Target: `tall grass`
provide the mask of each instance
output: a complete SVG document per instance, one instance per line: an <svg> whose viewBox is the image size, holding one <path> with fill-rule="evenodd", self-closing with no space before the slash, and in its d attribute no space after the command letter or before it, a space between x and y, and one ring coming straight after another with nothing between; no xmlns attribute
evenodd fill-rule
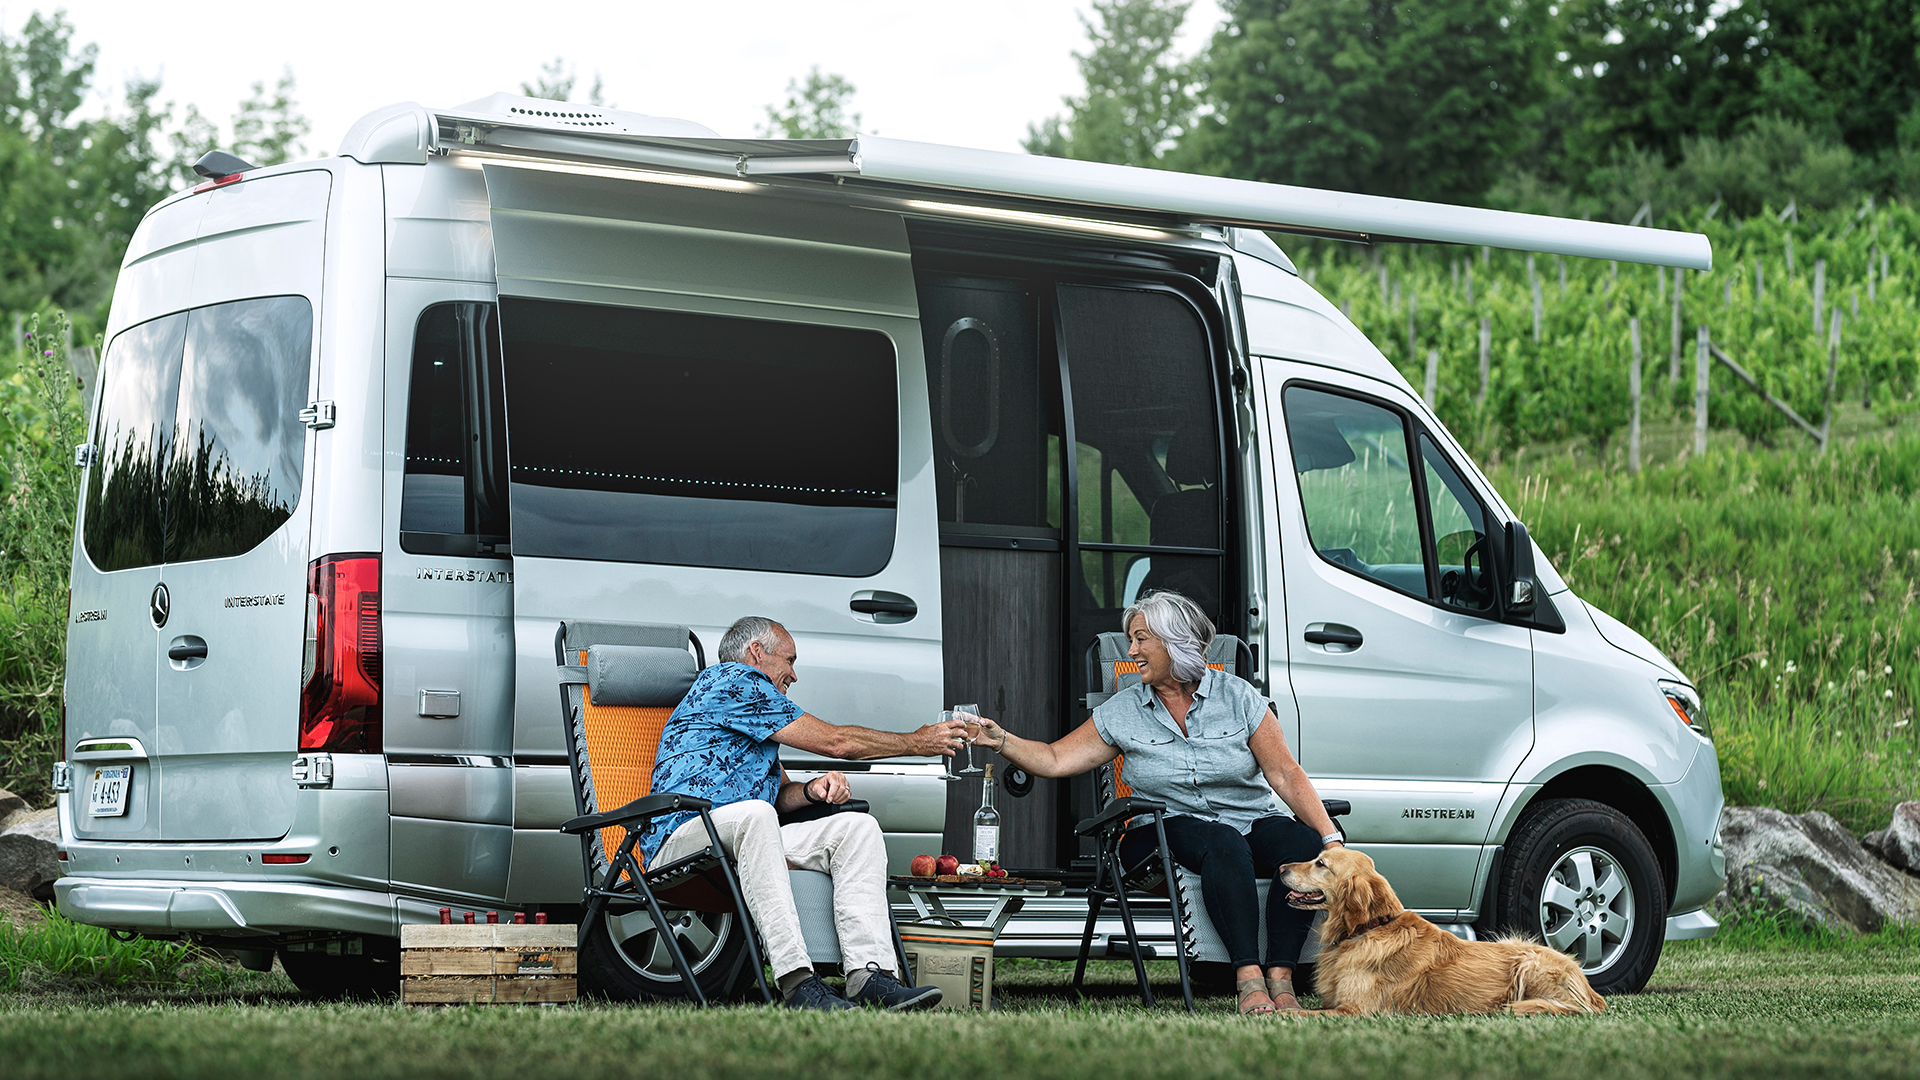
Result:
<svg viewBox="0 0 1920 1080"><path fill-rule="evenodd" d="M1920 432L1905 428L1837 444L1824 456L1807 447L1762 453L1728 448L1633 474L1566 454L1522 456L1491 468L1491 478L1530 527L1552 562L1581 596L1643 633L1697 682L1704 695L1722 762L1723 786L1730 803L1830 812L1857 832L1885 826L1891 803L1920 796L1920 729L1913 722L1920 695L1920 538Z"/></svg>
<svg viewBox="0 0 1920 1080"><path fill-rule="evenodd" d="M64 660L67 583L79 472L71 466L72 447L80 440L84 417L66 355L67 328L65 314L55 313L47 330L37 314L29 324L28 347L0 382L0 785L41 806L50 798L50 765L58 754L60 699Z"/></svg>
<svg viewBox="0 0 1920 1080"><path fill-rule="evenodd" d="M76 923L54 911L38 926L20 927L0 921L0 991L12 991L26 986L92 988L175 985L192 975L188 967L209 957L208 953L188 943L157 941L141 938L122 940L103 928Z"/></svg>

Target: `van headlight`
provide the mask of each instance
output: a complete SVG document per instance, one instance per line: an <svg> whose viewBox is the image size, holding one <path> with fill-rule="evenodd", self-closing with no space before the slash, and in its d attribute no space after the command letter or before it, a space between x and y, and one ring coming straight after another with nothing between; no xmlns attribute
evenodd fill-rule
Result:
<svg viewBox="0 0 1920 1080"><path fill-rule="evenodd" d="M1680 682L1661 680L1659 686L1669 705L1682 723L1704 738L1711 740L1711 731L1698 692L1692 687Z"/></svg>

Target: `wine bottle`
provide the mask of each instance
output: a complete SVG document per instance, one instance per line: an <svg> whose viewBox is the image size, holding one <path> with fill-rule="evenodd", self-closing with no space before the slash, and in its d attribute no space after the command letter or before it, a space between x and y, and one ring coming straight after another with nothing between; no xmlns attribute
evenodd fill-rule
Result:
<svg viewBox="0 0 1920 1080"><path fill-rule="evenodd" d="M985 768L983 783L983 801L973 818L974 830L974 860L984 862L997 862L999 857L998 848L1000 829L1000 817L994 805L994 791L993 764L988 764Z"/></svg>

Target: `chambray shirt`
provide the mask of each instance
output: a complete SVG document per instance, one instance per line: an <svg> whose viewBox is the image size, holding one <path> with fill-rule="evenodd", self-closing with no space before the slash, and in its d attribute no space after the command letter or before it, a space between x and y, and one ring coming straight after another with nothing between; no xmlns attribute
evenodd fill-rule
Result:
<svg viewBox="0 0 1920 1080"><path fill-rule="evenodd" d="M652 776L652 792L677 792L711 800L715 809L730 804L757 799L772 803L778 795L781 775L777 745L770 736L803 714L803 710L777 688L764 673L742 662L723 662L700 672L663 729ZM696 812L684 811L656 819L638 843L649 863L668 837L682 824L697 817Z"/></svg>
<svg viewBox="0 0 1920 1080"><path fill-rule="evenodd" d="M1138 795L1166 803L1168 813L1226 824L1245 835L1259 818L1286 811L1259 768L1248 741L1269 708L1269 702L1251 684L1238 677L1210 669L1202 676L1186 718L1187 736L1147 684L1139 683L1120 691L1094 711L1092 718L1102 739L1125 754L1122 776Z"/></svg>

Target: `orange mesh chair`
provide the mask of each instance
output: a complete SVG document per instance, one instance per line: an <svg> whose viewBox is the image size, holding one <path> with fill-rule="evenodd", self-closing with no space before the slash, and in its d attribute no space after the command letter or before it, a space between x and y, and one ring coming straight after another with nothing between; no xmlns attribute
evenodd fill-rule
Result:
<svg viewBox="0 0 1920 1080"><path fill-rule="evenodd" d="M579 929L583 960L592 931L611 914L645 908L687 996L705 1005L710 1004L663 911L663 903L682 910L732 913L742 924L749 963L765 1000L772 1002L755 930L733 866L710 819L711 801L680 793L650 791L655 757L666 722L704 664L698 639L683 627L636 624L573 622L560 625L555 646L578 816L562 825L561 831L581 835L586 873L585 906ZM705 849L660 865L643 868L635 845L658 816L696 810L710 839Z"/></svg>

